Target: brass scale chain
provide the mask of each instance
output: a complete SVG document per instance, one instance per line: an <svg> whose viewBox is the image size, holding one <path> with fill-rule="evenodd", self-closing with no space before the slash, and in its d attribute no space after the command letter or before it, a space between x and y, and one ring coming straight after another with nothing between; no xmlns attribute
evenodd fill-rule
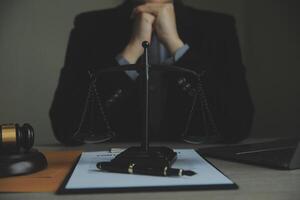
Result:
<svg viewBox="0 0 300 200"><path fill-rule="evenodd" d="M202 78L205 72L204 70L202 73L197 75L197 85L196 89L186 86L191 86L191 84L186 82L186 80L178 80L178 85L182 87L190 96L193 96L193 100L191 108L186 122L185 129L182 135L183 140L186 142L196 144L199 142L197 141L190 140L186 138L190 124L192 120L192 117L196 109L197 101L199 99L201 107L201 111L204 125L205 129L206 137L209 137L210 133L209 128L214 136L218 137L220 134L217 127L215 120L212 113L210 109L203 85ZM101 140L97 140L97 143L107 141L114 137L115 133L112 128L110 124L109 120L105 112L101 97L97 89L96 82L97 80L95 74L90 71L88 71L90 78L90 83L86 100L83 111L77 131L74 133L73 137L80 136L88 109L89 104L92 100L96 100L97 104L103 119L106 129L108 133L108 137ZM89 129L88 134L95 134L90 126Z"/></svg>

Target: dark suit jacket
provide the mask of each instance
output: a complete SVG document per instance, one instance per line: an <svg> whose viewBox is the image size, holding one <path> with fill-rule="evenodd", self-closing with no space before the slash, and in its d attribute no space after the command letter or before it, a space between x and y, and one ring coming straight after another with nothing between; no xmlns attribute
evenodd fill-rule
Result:
<svg viewBox="0 0 300 200"><path fill-rule="evenodd" d="M178 32L184 42L189 44L190 48L186 54L175 63L175 65L191 69L200 73L205 69L204 84L210 107L223 141L234 142L249 136L254 110L245 76L245 68L242 63L241 54L233 17L227 15L206 11L201 11L185 6L179 1L175 1L175 8ZM61 142L65 144L76 144L72 137L79 124L83 109L89 82L88 69L94 70L112 66L118 66L114 57L121 52L128 42L131 34L132 21L129 17L133 7L128 1L113 9L83 13L76 17L73 30L70 35L64 66L61 71L58 85L50 112L50 117L55 136ZM140 112L137 105L139 100L135 95L137 84L124 73L119 73L114 79L105 77L98 82L99 89L104 95L103 100L107 99L111 92L119 88L131 93L110 116L111 123L117 134L117 139L124 140L135 140L139 138L140 133ZM186 115L186 110L183 105L184 98L170 82L167 95L167 102L164 120L165 130L158 138L164 140L178 139L184 128ZM202 134L201 121L196 112L188 133L193 135Z"/></svg>

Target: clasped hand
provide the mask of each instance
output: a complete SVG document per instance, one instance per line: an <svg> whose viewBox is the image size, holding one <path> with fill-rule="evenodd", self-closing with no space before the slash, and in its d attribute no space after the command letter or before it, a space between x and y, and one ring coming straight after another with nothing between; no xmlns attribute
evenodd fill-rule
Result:
<svg viewBox="0 0 300 200"><path fill-rule="evenodd" d="M155 32L160 42L162 42L171 54L175 54L176 50L184 45L178 34L176 25L176 21L175 16L174 7L172 3L145 3L133 9L131 17L133 18L134 22L132 35L128 44L125 48L121 54L130 64L134 64L143 53L143 49L141 45L144 40L151 42L151 37L153 32Z"/></svg>

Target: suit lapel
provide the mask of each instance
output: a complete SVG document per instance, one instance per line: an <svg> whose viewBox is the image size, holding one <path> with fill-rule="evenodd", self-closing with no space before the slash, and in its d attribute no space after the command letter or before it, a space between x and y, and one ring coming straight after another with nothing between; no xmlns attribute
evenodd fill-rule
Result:
<svg viewBox="0 0 300 200"><path fill-rule="evenodd" d="M180 37L181 38L186 38L188 32L186 31L188 30L190 25L189 24L190 22L188 18L189 16L186 9L185 5L183 4L181 0L175 0L174 3L174 7L175 11L176 19L177 30Z"/></svg>

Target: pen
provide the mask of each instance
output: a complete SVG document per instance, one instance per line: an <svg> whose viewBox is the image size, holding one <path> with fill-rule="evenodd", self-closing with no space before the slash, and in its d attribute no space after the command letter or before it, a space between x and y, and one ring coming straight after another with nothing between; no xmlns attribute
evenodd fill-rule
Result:
<svg viewBox="0 0 300 200"><path fill-rule="evenodd" d="M121 165L112 164L111 162L101 162L97 163L97 168L104 171L119 173L136 174L148 175L157 176L184 176L184 175L188 176L192 176L196 174L194 171L188 170L179 169L175 168L171 168L167 166L159 167L149 167L139 166L133 163L126 165L121 166Z"/></svg>

